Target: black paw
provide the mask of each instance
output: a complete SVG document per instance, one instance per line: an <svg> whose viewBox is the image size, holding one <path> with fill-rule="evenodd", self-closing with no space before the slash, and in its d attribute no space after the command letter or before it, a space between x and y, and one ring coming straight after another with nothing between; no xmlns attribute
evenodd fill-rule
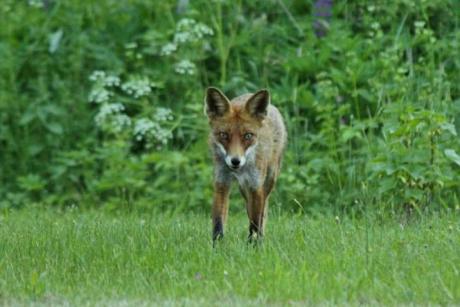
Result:
<svg viewBox="0 0 460 307"><path fill-rule="evenodd" d="M252 245L255 247L262 244L263 240L263 235L254 228L251 228L250 226L250 231L247 240L248 245Z"/></svg>
<svg viewBox="0 0 460 307"><path fill-rule="evenodd" d="M213 246L215 246L215 242L218 240L222 239L224 236L223 229L223 225L221 221L216 221L214 225L212 238L213 242Z"/></svg>

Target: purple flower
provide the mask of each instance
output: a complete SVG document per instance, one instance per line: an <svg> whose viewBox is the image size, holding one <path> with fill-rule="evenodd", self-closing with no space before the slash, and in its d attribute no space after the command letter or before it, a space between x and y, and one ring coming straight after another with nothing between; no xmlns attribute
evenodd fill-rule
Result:
<svg viewBox="0 0 460 307"><path fill-rule="evenodd" d="M315 33L317 37L322 37L326 35L329 27L329 22L332 16L332 10L333 0L317 0L314 5L313 9L313 13L314 17L313 26Z"/></svg>

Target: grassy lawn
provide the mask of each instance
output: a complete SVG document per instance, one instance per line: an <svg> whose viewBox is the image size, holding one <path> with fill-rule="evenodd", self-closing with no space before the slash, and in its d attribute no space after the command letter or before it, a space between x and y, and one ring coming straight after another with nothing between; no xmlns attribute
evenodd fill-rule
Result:
<svg viewBox="0 0 460 307"><path fill-rule="evenodd" d="M409 303L460 304L460 227L458 213L448 216L433 215L415 218L408 222L392 220L336 218L329 216L273 216L269 218L267 236L261 246L255 248L246 244L247 222L245 215L231 215L225 239L214 250L210 246L210 220L207 216L192 214L169 215L111 214L96 212L61 212L30 209L0 214L0 304L64 304L141 305L145 304L178 305L245 305L326 304L405 304Z"/></svg>

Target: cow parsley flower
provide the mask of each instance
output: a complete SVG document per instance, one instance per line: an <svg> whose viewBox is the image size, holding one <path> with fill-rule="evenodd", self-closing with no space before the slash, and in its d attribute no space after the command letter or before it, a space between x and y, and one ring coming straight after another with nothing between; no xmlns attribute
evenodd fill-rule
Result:
<svg viewBox="0 0 460 307"><path fill-rule="evenodd" d="M142 97L147 95L151 93L151 82L146 78L142 79L134 79L124 83L121 87L123 91L130 95L132 95L136 98Z"/></svg>
<svg viewBox="0 0 460 307"><path fill-rule="evenodd" d="M156 113L154 116L155 120L159 122L164 122L173 120L173 118L172 111L169 109L160 107L158 108L157 109Z"/></svg>
<svg viewBox="0 0 460 307"><path fill-rule="evenodd" d="M197 23L194 29L195 32L198 37L201 38L204 36L211 36L214 34L213 30L206 25L202 23Z"/></svg>
<svg viewBox="0 0 460 307"><path fill-rule="evenodd" d="M175 71L180 74L185 75L194 75L196 70L196 67L194 63L189 60L185 59L175 64Z"/></svg>
<svg viewBox="0 0 460 307"><path fill-rule="evenodd" d="M103 123L110 115L121 113L125 109L123 105L120 103L113 103L109 104L104 104L100 107L99 111L95 117L95 121L97 125L99 125Z"/></svg>
<svg viewBox="0 0 460 307"><path fill-rule="evenodd" d="M107 102L112 94L111 92L107 90L104 87L98 86L94 88L93 88L90 93L88 98L89 102L93 102L94 103L99 104Z"/></svg>
<svg viewBox="0 0 460 307"><path fill-rule="evenodd" d="M146 118L140 118L142 119L138 119L135 123L133 132L135 137L137 141L140 141L145 138L148 134L152 133L159 128L158 124Z"/></svg>
<svg viewBox="0 0 460 307"><path fill-rule="evenodd" d="M171 55L173 53L177 50L177 44L173 43L167 43L167 44L163 46L160 52L160 55L165 56Z"/></svg>
<svg viewBox="0 0 460 307"><path fill-rule="evenodd" d="M147 147L151 147L154 143L158 146L166 145L168 141L172 138L172 134L170 130L163 127L162 123L163 124L173 119L172 113L170 109L162 108L158 108L156 113L153 119L145 118L140 118L135 122L133 132L134 136L137 141L145 140L147 144Z"/></svg>
<svg viewBox="0 0 460 307"><path fill-rule="evenodd" d="M196 22L195 20L188 18L184 18L179 21L176 27L176 32L174 38L174 43L181 44L189 42L197 42L205 36L212 36L214 33L212 29L206 25L202 23Z"/></svg>
<svg viewBox="0 0 460 307"><path fill-rule="evenodd" d="M422 27L423 29L426 23L423 21L415 21L414 24L415 28L421 29Z"/></svg>
<svg viewBox="0 0 460 307"><path fill-rule="evenodd" d="M120 84L120 80L118 76L114 75L108 75L106 72L102 71L95 71L90 75L89 80L91 81L102 86L112 87L121 85Z"/></svg>
<svg viewBox="0 0 460 307"><path fill-rule="evenodd" d="M28 2L29 6L30 6L38 8L43 8L44 6L43 0L29 0Z"/></svg>
<svg viewBox="0 0 460 307"><path fill-rule="evenodd" d="M89 102L94 102L92 103L100 104L108 102L113 93L106 88L112 87L116 87L120 85L120 80L118 76L114 75L109 75L103 71L95 71L90 75L89 80L95 83L90 93L88 98Z"/></svg>
<svg viewBox="0 0 460 307"><path fill-rule="evenodd" d="M112 75L110 75L106 77L104 81L104 85L108 87L112 87L119 86L120 84L120 80L118 76Z"/></svg>
<svg viewBox="0 0 460 307"><path fill-rule="evenodd" d="M168 141L172 138L172 132L160 126L160 124L147 118L141 118L136 121L133 132L134 136L137 141L145 140L147 144L147 147L151 147L151 145L155 144L166 145Z"/></svg>
<svg viewBox="0 0 460 307"><path fill-rule="evenodd" d="M112 103L110 104L105 104L101 105L99 111L95 117L95 122L98 127L104 130L107 130L113 132L118 133L122 131L131 125L131 121L130 117L122 113L125 109L123 105L119 103Z"/></svg>
<svg viewBox="0 0 460 307"><path fill-rule="evenodd" d="M111 120L111 130L116 133L119 133L123 131L123 130L131 125L131 118L125 114L118 114L114 116L113 116Z"/></svg>
<svg viewBox="0 0 460 307"><path fill-rule="evenodd" d="M89 80L94 82L102 80L106 77L106 73L103 71L96 70L90 75Z"/></svg>

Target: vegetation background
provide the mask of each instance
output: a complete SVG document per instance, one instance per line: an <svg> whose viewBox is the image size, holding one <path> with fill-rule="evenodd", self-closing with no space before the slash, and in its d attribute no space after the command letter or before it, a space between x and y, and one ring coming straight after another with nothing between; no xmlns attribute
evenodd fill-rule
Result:
<svg viewBox="0 0 460 307"><path fill-rule="evenodd" d="M212 168L206 142L207 122L202 110L204 90L209 85L219 86L231 97L265 87L270 89L273 103L281 110L286 120L290 137L283 172L271 204L271 211L309 212L325 210L358 212L364 207L387 211L435 208L459 209L460 177L460 141L457 133L460 123L460 2L455 0L341 1L300 1L296 0L240 1L177 0L161 1L141 0L115 1L2 0L0 8L0 208L19 208L32 203L53 206L101 207L110 210L126 209L147 210L207 211L210 205Z"/></svg>

